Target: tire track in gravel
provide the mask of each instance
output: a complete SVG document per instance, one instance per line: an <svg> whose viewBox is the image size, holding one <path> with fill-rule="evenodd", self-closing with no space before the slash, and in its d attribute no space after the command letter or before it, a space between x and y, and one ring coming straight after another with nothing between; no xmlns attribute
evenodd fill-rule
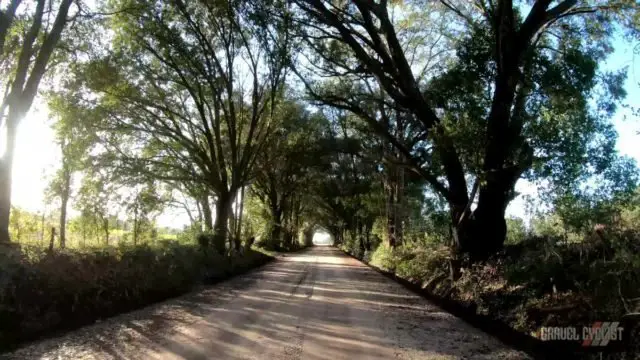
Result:
<svg viewBox="0 0 640 360"><path fill-rule="evenodd" d="M292 331L290 343L284 346L280 355L275 354L265 357L271 359L298 360L302 358L306 329L307 331L305 313L308 303L313 295L317 273L317 257L312 261L308 262L302 277L291 293L292 302L286 306L292 306L297 309L294 323L295 327Z"/></svg>

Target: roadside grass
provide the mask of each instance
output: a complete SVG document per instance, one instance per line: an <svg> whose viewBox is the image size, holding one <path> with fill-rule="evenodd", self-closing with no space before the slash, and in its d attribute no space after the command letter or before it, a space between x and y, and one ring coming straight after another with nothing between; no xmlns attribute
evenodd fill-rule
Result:
<svg viewBox="0 0 640 360"><path fill-rule="evenodd" d="M24 245L0 252L0 351L10 350L22 342L31 340L57 332L75 328L92 323L99 319L129 311L188 292L198 285L220 281L262 265L274 258L272 252L251 249L229 255L221 255L211 250L203 251L199 246L179 243L171 240L163 240L154 244L77 248L50 251L42 247Z"/></svg>
<svg viewBox="0 0 640 360"><path fill-rule="evenodd" d="M452 281L449 275L449 260L450 252L447 246L430 243L407 243L392 250L382 244L371 250L363 253L354 241L347 241L340 247L345 251L377 268L387 271L418 286L434 297L457 304L479 315L487 316L500 322L523 334L532 335L542 326L589 326L597 321L620 321L626 314L640 312L640 233L622 230L609 232L606 242L598 237L585 237L583 241L570 243L557 238L547 237L532 237L515 244L507 244L503 252L486 261L464 267L459 279ZM631 349L640 355L640 334L628 332L632 340Z"/></svg>

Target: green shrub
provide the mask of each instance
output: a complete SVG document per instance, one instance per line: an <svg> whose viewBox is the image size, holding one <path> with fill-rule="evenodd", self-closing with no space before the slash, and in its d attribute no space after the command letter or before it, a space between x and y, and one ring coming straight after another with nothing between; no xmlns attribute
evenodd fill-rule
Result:
<svg viewBox="0 0 640 360"><path fill-rule="evenodd" d="M526 238L527 232L523 219L516 217L505 218L507 227L506 244L516 244L522 241Z"/></svg>
<svg viewBox="0 0 640 360"><path fill-rule="evenodd" d="M396 249L397 253L396 262L397 260L396 271L397 275L410 281L421 282L423 286L429 285L434 279L448 276L448 271L449 249L445 246L437 246L416 246L412 247L404 246Z"/></svg>
<svg viewBox="0 0 640 360"><path fill-rule="evenodd" d="M202 233L201 225L197 224L194 224L189 226L185 226L183 230L179 232L176 236L176 240L180 243L185 244L193 244L195 239L198 243L198 235Z"/></svg>
<svg viewBox="0 0 640 360"><path fill-rule="evenodd" d="M373 252L371 255L371 264L382 269L394 272L398 262L394 249L388 247L381 243Z"/></svg>
<svg viewBox="0 0 640 360"><path fill-rule="evenodd" d="M6 347L59 328L79 326L97 319L110 316L189 291L195 285L203 282L219 280L262 264L270 258L266 255L249 249L240 254L225 256L218 253L201 251L198 245L186 245L170 240L164 240L153 246L146 245L78 250L69 250L49 252L37 247L24 247L15 251L0 253L0 344Z"/></svg>

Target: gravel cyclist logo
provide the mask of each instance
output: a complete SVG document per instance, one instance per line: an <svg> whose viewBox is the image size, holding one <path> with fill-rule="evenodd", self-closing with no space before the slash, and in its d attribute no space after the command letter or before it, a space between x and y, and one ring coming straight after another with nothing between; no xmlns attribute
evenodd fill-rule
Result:
<svg viewBox="0 0 640 360"><path fill-rule="evenodd" d="M542 327L533 335L537 338L544 341L580 341L583 347L605 347L613 341L622 341L622 336L623 328L619 326L619 322L596 322L591 326L586 326L581 328L575 327Z"/></svg>

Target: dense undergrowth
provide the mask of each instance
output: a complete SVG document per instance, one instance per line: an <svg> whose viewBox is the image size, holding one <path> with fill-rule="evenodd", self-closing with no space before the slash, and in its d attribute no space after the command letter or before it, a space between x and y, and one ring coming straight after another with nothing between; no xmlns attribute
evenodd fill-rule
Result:
<svg viewBox="0 0 640 360"><path fill-rule="evenodd" d="M487 261L468 265L462 269L460 278L453 282L449 275L449 250L446 246L426 243L407 243L392 250L383 244L364 252L352 241L346 241L341 245L344 250L376 267L393 273L397 276L420 286L435 297L461 305L466 308L499 321L522 333L532 334L542 326L575 326L590 325L597 321L619 321L626 314L640 311L640 233L629 231L610 231L605 234L587 236L580 242L570 243L558 238L548 237L529 237L515 244L506 245L503 251ZM632 348L640 355L639 338L636 325L630 336L634 338Z"/></svg>
<svg viewBox="0 0 640 360"><path fill-rule="evenodd" d="M222 255L210 249L204 252L200 246L180 244L174 241L164 241L154 245L127 246L87 249L73 249L48 251L38 247L23 246L8 252L0 252L0 350L6 350L21 342L54 332L87 324L99 319L128 311L187 292L197 285L221 280L263 264L273 258L264 253L247 248L229 255Z"/></svg>

